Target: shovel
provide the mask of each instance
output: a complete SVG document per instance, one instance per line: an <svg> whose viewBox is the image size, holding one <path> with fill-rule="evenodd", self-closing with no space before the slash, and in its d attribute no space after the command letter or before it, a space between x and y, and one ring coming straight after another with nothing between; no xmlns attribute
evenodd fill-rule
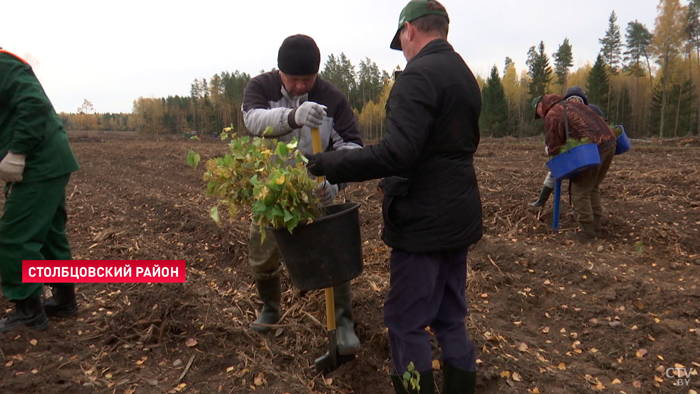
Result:
<svg viewBox="0 0 700 394"><path fill-rule="evenodd" d="M347 362L355 359L355 355L340 355L337 348L336 326L336 322L334 302L334 291L333 287L325 288L326 321L327 319L327 335L329 347L328 352L315 360L316 372L326 374L336 369L341 365ZM312 145L313 153L320 153L322 149L321 137L319 128L311 128ZM317 177L317 182L322 183L325 179L325 177Z"/></svg>

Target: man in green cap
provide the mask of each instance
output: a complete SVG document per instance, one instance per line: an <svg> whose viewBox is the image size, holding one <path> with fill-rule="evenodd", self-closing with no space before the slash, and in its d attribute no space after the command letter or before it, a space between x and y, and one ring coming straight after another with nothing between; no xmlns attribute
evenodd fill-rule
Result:
<svg viewBox="0 0 700 394"><path fill-rule="evenodd" d="M445 8L435 0L410 1L401 13L397 30L390 48L402 50L408 62L402 73L397 77L387 102L387 132L381 143L360 149L325 152L309 156L308 170L315 176L323 175L332 183L355 182L382 178L384 225L382 239L392 249L390 257L390 290L384 305L384 322L388 330L393 368L391 379L397 394L435 394L432 360L431 336L425 329L431 327L442 350L444 385L442 394L474 394L476 382L476 359L474 345L467 335L465 320L468 310L466 295L467 251L482 235L482 209L473 160L480 138L478 122L481 108L481 95L476 79L461 57L447 41L449 19ZM419 376L419 387L414 387L402 378L412 363Z"/></svg>
<svg viewBox="0 0 700 394"><path fill-rule="evenodd" d="M13 327L24 326L36 330L44 330L48 325L47 315L61 317L74 315L78 311L73 284L54 284L52 297L42 304L41 297L43 290L42 284L22 282L22 260L68 260L72 258L65 228L67 219L65 189L71 173L80 168L69 146L66 132L51 103L29 64L17 56L0 49L0 180L5 183L4 191L5 201L3 213L0 219L0 277L4 296L15 304L15 310L0 321L0 332L9 332Z"/></svg>

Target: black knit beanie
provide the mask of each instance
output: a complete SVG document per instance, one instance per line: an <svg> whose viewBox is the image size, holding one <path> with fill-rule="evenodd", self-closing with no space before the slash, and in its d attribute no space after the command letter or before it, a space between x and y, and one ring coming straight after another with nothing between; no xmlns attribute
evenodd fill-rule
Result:
<svg viewBox="0 0 700 394"><path fill-rule="evenodd" d="M299 76L313 75L318 73L320 64L320 51L314 40L309 36L297 34L286 38L283 42L279 49L278 56L278 66L279 70L288 75Z"/></svg>

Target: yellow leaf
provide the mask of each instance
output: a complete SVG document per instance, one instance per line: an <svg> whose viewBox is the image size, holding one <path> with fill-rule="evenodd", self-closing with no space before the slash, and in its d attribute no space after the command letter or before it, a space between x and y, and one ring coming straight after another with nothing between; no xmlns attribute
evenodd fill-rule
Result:
<svg viewBox="0 0 700 394"><path fill-rule="evenodd" d="M522 380L520 374L516 372L513 372L512 377L513 381L520 382Z"/></svg>
<svg viewBox="0 0 700 394"><path fill-rule="evenodd" d="M234 367L228 367L226 370L227 374L229 372L232 372L234 369Z"/></svg>
<svg viewBox="0 0 700 394"><path fill-rule="evenodd" d="M664 361L664 359L661 355L657 355L657 359L658 358L663 361Z"/></svg>
<svg viewBox="0 0 700 394"><path fill-rule="evenodd" d="M187 347L192 347L196 346L198 342L197 340L193 338L188 338L185 343Z"/></svg>
<svg viewBox="0 0 700 394"><path fill-rule="evenodd" d="M32 374L37 375L35 374L39 373L39 370L37 369L32 369Z"/></svg>
<svg viewBox="0 0 700 394"><path fill-rule="evenodd" d="M280 185L284 183L285 182L285 178L284 174L282 174L275 180L276 184Z"/></svg>
<svg viewBox="0 0 700 394"><path fill-rule="evenodd" d="M636 355L636 357L640 358L646 356L648 353L649 352L645 349L640 349L635 353Z"/></svg>
<svg viewBox="0 0 700 394"><path fill-rule="evenodd" d="M532 393L535 394L540 394L540 392L538 388L536 387L531 390L527 389Z"/></svg>
<svg viewBox="0 0 700 394"><path fill-rule="evenodd" d="M264 374L265 373L261 372L254 378L254 382L255 386L262 386L264 383Z"/></svg>
<svg viewBox="0 0 700 394"><path fill-rule="evenodd" d="M664 379L657 376L654 376L654 380L659 383L661 383L665 380Z"/></svg>
<svg viewBox="0 0 700 394"><path fill-rule="evenodd" d="M590 351L592 353L597 353L598 351L599 350L595 348L591 348Z"/></svg>
<svg viewBox="0 0 700 394"><path fill-rule="evenodd" d="M523 342L518 345L518 349L522 352L527 352L528 348L528 345L525 343Z"/></svg>
<svg viewBox="0 0 700 394"><path fill-rule="evenodd" d="M541 332L546 334L549 333L550 329L549 327L544 327L541 331Z"/></svg>
<svg viewBox="0 0 700 394"><path fill-rule="evenodd" d="M506 370L505 370L501 372L500 375L503 378L509 378L511 374L510 371Z"/></svg>
<svg viewBox="0 0 700 394"><path fill-rule="evenodd" d="M5 367L10 367L12 366L14 362L11 360L5 363Z"/></svg>
<svg viewBox="0 0 700 394"><path fill-rule="evenodd" d="M324 380L327 385L332 385L333 381L333 379L334 378L330 377Z"/></svg>
<svg viewBox="0 0 700 394"><path fill-rule="evenodd" d="M566 366L565 363L561 362L563 363L561 363L558 365L558 369L564 371L562 370L566 370Z"/></svg>
<svg viewBox="0 0 700 394"><path fill-rule="evenodd" d="M688 393L689 394L698 394L697 391L690 389Z"/></svg>
<svg viewBox="0 0 700 394"><path fill-rule="evenodd" d="M32 346L36 346L38 342L36 339L32 339L29 342Z"/></svg>
<svg viewBox="0 0 700 394"><path fill-rule="evenodd" d="M635 388L641 388L642 386L641 382L637 381L635 381L632 383Z"/></svg>
<svg viewBox="0 0 700 394"><path fill-rule="evenodd" d="M650 335L648 335L648 339L653 342L657 341L655 339L655 338Z"/></svg>
<svg viewBox="0 0 700 394"><path fill-rule="evenodd" d="M441 369L441 365L439 360L435 359L432 362L432 369L436 370L440 370Z"/></svg>
<svg viewBox="0 0 700 394"><path fill-rule="evenodd" d="M610 383L613 385L618 385L622 383L619 379L615 379Z"/></svg>

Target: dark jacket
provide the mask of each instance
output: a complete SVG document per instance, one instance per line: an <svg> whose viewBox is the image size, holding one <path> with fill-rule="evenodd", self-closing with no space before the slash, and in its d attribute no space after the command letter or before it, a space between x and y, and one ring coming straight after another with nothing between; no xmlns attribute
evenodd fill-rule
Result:
<svg viewBox="0 0 700 394"><path fill-rule="evenodd" d="M387 177L380 184L384 192L383 210L384 218L383 241L394 249L415 253L439 252L465 247L478 241L482 235L482 208L472 159L480 139L478 122L481 106L480 90L472 72L446 40L438 39L429 43L410 61L395 82L387 103L387 133L381 143L356 150L329 152L314 156L310 165L317 167L312 173L323 172L331 183L358 181Z"/></svg>
<svg viewBox="0 0 700 394"><path fill-rule="evenodd" d="M309 128L305 126L294 130L288 123L287 112L291 109L297 108L306 101L312 101L326 106L326 116L320 127L323 151L330 150L355 149L361 147L363 143L355 115L345 95L333 85L317 76L313 87L308 93L302 96L294 97L287 92L283 85L278 71L271 71L257 76L248 83L245 89L242 107L245 125L253 135L262 136L267 126L273 126L273 132L270 136L285 142L290 142L295 136L299 142L298 149L309 154L313 152Z"/></svg>
<svg viewBox="0 0 700 394"><path fill-rule="evenodd" d="M59 118L30 65L20 58L8 52L0 50L0 161L9 151L27 156L22 182L27 183L51 179L77 171L79 166L69 146L67 135Z"/></svg>
<svg viewBox="0 0 700 394"><path fill-rule="evenodd" d="M612 148L617 138L605 121L593 110L586 105L575 102L562 103L562 96L551 94L543 97L537 108L538 115L544 119L545 137L547 147L550 155L556 155L560 153L560 149L566 144L566 124L565 119L568 118L569 138L579 140L587 137L591 143L596 143L602 151ZM564 114L564 107L566 107L566 118Z"/></svg>

